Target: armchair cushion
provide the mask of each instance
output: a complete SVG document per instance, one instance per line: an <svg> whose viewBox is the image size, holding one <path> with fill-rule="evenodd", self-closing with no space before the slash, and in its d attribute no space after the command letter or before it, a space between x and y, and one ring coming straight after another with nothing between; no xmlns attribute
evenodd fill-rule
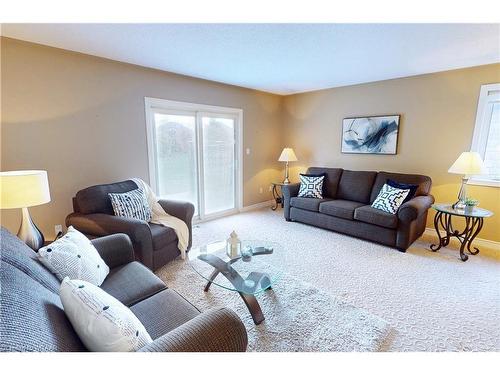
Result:
<svg viewBox="0 0 500 375"><path fill-rule="evenodd" d="M140 351L149 352L245 352L248 342L247 332L243 324L237 315L231 310L224 308L219 309L213 309L198 315L194 318L162 336L157 338L151 343L141 348Z"/></svg>
<svg viewBox="0 0 500 375"><path fill-rule="evenodd" d="M175 231L171 228L156 224L151 223L149 224L152 236L153 246L155 250L163 248L174 241L177 245L178 240Z"/></svg>
<svg viewBox="0 0 500 375"><path fill-rule="evenodd" d="M103 184L89 187L78 191L75 197L75 205L80 213L84 214L103 213L110 215L114 214L111 201L108 195L110 193L123 193L139 188L134 181L130 180L120 182L108 184Z"/></svg>
<svg viewBox="0 0 500 375"><path fill-rule="evenodd" d="M134 261L112 269L102 285L101 288L127 306L131 306L161 291L166 289L166 286L161 280L142 264Z"/></svg>
<svg viewBox="0 0 500 375"><path fill-rule="evenodd" d="M200 311L185 299L172 289L166 289L145 300L138 303L131 307L132 311L144 325L146 329L153 339L157 338L184 324L199 315Z"/></svg>

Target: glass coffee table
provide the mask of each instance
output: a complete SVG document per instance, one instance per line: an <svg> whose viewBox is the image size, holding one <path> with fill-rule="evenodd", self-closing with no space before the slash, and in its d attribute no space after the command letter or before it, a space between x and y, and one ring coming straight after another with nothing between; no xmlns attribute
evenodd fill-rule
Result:
<svg viewBox="0 0 500 375"><path fill-rule="evenodd" d="M239 293L246 305L256 326L265 319L259 304L255 296L272 288L273 284L277 282L283 273L258 259L264 260L275 255L281 248L277 242L241 240L241 254L231 259L226 252L226 240L211 243L189 251L188 256L191 267L208 282L203 290L207 292L212 284L225 289Z"/></svg>

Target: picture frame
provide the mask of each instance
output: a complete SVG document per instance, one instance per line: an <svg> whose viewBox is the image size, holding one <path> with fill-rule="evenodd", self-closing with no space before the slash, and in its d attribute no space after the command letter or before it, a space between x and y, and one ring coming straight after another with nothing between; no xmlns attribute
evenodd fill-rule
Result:
<svg viewBox="0 0 500 375"><path fill-rule="evenodd" d="M344 118L342 124L341 147L341 153L350 154L368 154L391 155L397 154L397 150L400 120L400 114L388 115L366 116Z"/></svg>

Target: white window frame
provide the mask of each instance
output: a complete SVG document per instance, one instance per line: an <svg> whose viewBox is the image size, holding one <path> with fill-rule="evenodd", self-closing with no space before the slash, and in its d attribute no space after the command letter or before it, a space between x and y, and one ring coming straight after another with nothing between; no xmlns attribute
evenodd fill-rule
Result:
<svg viewBox="0 0 500 375"><path fill-rule="evenodd" d="M471 151L478 152L483 159L484 160L491 119L491 107L494 102L500 101L500 83L496 83L494 84L487 84L481 86L477 109L475 126L471 146ZM496 187L500 187L500 181L490 179L486 176L473 176L469 179L468 184L475 185L479 185Z"/></svg>
<svg viewBox="0 0 500 375"><path fill-rule="evenodd" d="M198 217L194 218L193 222L201 222L211 220L215 218L230 215L241 211L243 207L243 110L238 108L225 107L163 99L148 97L144 97L148 156L149 178L149 183L154 192L158 195L157 175L156 144L154 125L154 113L164 110L171 111L196 114L197 130L196 136L197 140L197 152L198 186L203 189L203 179L202 144L200 136L201 128L201 118L205 115L213 115L213 114L225 116L235 119L235 168L237 169L235 175L235 209L232 209L212 214L204 215L198 211ZM199 192L198 202L201 207L205 207Z"/></svg>

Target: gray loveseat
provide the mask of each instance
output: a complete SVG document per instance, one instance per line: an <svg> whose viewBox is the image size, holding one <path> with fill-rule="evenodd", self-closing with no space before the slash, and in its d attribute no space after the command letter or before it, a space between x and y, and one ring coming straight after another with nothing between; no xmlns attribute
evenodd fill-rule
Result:
<svg viewBox="0 0 500 375"><path fill-rule="evenodd" d="M163 352L172 351L245 351L247 346L247 335L245 327L237 315L231 310L224 308L213 309L202 313L174 290L170 289L146 267L134 260L134 254L131 242L125 234L117 234L93 240L94 244L111 271L101 287L130 308L143 324L154 341L141 349L141 351ZM60 281L36 259L36 253L8 231L2 227L1 232L1 262L0 351L87 351L65 315L59 296Z"/></svg>
<svg viewBox="0 0 500 375"><path fill-rule="evenodd" d="M308 169L307 174L326 174L324 185L324 199L304 198L297 197L300 183L283 186L284 208L284 216L287 221L295 221L313 225L390 246L405 251L424 232L428 210L434 202L434 198L430 193L432 182L430 177L422 175L367 171L353 171L336 168L328 168L312 167ZM415 197L403 204L395 215L370 207L371 203L375 200L380 190L388 178L401 183L418 185Z"/></svg>

